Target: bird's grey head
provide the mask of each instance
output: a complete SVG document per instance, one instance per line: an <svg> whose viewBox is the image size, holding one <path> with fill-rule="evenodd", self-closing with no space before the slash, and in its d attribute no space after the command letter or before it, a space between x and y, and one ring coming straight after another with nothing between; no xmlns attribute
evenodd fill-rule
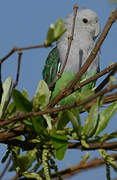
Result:
<svg viewBox="0 0 117 180"><path fill-rule="evenodd" d="M100 25L99 23L97 14L93 11L89 9L82 9L78 10L78 11L75 24L75 29L77 33L88 34L86 33L90 34L93 39L95 39L98 35L100 32ZM73 14L72 14L68 16L65 21L65 25L66 27L69 26L69 27L73 25L72 24L71 22L74 20L72 20L73 18Z"/></svg>

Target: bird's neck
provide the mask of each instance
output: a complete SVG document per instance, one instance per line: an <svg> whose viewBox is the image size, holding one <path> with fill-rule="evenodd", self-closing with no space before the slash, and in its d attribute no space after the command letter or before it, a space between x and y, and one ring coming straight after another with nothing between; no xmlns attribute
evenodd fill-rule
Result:
<svg viewBox="0 0 117 180"><path fill-rule="evenodd" d="M80 43L83 43L87 41L91 43L94 41L92 35L88 32L79 31L79 33L78 31L75 35L74 33L74 38L76 41L80 41Z"/></svg>

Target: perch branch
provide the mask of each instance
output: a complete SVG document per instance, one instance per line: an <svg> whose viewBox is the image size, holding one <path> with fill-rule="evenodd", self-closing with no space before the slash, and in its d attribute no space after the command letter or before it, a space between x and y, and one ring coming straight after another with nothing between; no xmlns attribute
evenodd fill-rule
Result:
<svg viewBox="0 0 117 180"><path fill-rule="evenodd" d="M73 92L80 89L80 88L89 83L98 79L104 75L110 72L110 71L115 72L115 69L117 69L117 63L115 63L110 66L104 69L103 70L92 77L88 79L81 82L73 88ZM94 91L97 92L99 91Z"/></svg>
<svg viewBox="0 0 117 180"><path fill-rule="evenodd" d="M109 81L111 76L113 76L117 71L117 67L116 65L113 69L108 75L98 86L95 90L95 92L99 92L102 88L103 90L103 88Z"/></svg>
<svg viewBox="0 0 117 180"><path fill-rule="evenodd" d="M9 124L10 123L14 122L21 121L24 119L31 118L29 117L34 117L39 115L43 115L44 114L57 112L65 110L70 109L77 106L78 107L83 106L97 98L97 97L102 96L106 93L109 92L110 92L115 89L117 88L117 84L109 86L97 93L90 96L86 99L80 102L75 102L77 103L67 105L62 107L50 108L43 111L33 112L28 112L30 113L21 114L18 118L17 116L7 119L1 119L0 122L0 126L1 128Z"/></svg>

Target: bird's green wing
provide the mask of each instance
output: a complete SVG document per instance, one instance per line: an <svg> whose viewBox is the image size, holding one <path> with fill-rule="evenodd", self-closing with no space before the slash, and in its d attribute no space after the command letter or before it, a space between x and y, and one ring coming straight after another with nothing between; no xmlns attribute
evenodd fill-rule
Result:
<svg viewBox="0 0 117 180"><path fill-rule="evenodd" d="M43 78L48 85L50 85L50 83L54 80L56 76L58 71L59 61L60 61L59 54L57 47L56 47L53 49L52 50L49 54L46 61L42 74L43 76Z"/></svg>

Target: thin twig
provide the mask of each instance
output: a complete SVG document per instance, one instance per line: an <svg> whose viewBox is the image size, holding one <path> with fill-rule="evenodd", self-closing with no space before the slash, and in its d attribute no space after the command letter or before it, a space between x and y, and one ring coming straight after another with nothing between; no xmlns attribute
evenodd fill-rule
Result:
<svg viewBox="0 0 117 180"><path fill-rule="evenodd" d="M9 57L16 51L16 47L15 46L12 50L1 59L0 60L0 64L1 64Z"/></svg>
<svg viewBox="0 0 117 180"><path fill-rule="evenodd" d="M58 172L61 176L63 178L69 178L74 175L78 174L82 172L90 169L95 169L93 168L99 167L105 164L105 162L103 158L94 158L94 159L88 162L86 162L83 164L78 163L77 165L64 169ZM114 160L117 160L117 154L111 154L110 157L114 158ZM58 174L54 173L51 175L52 179L57 177L57 175Z"/></svg>
<svg viewBox="0 0 117 180"><path fill-rule="evenodd" d="M88 141L89 148L86 148L82 146L80 142L77 143L73 142L74 143L69 143L68 148L71 149L77 149L85 151L86 149L86 151L90 151L99 149L103 149L108 150L117 151L117 142L108 142L110 143L102 142L104 143L100 142L102 143L98 142L92 142Z"/></svg>
<svg viewBox="0 0 117 180"><path fill-rule="evenodd" d="M30 128L27 127L21 124L21 125L18 126L13 128L10 128L7 130L0 131L0 142L2 143L4 141L8 141L8 138L10 141L10 139L18 136L23 135L27 133L30 133Z"/></svg>
<svg viewBox="0 0 117 180"><path fill-rule="evenodd" d="M28 46L19 48L20 47L13 46L15 47L11 49L11 51L2 58L0 60L0 64L1 64L8 58L13 54L18 51L22 51L34 49L41 48L46 48L52 45L41 44L41 45Z"/></svg>
<svg viewBox="0 0 117 180"><path fill-rule="evenodd" d="M117 92L104 96L103 100L103 104L114 103L112 102L117 101ZM94 103L95 103L97 99L94 99L94 100L88 103L84 106L85 111L91 108Z"/></svg>
<svg viewBox="0 0 117 180"><path fill-rule="evenodd" d="M11 178L10 180L17 180L19 176L17 173L16 175Z"/></svg>
<svg viewBox="0 0 117 180"><path fill-rule="evenodd" d="M65 57L64 63L60 72L61 73L58 73L56 77L52 83L50 84L49 88L52 88L55 84L57 80L61 77L67 63L70 51L73 38L74 34L75 27L75 23L77 14L78 6L76 3L74 6L73 21L71 34L68 38L68 46L67 51Z"/></svg>
<svg viewBox="0 0 117 180"><path fill-rule="evenodd" d="M117 101L117 92L106 96L104 96L103 104L111 103L115 101Z"/></svg>
<svg viewBox="0 0 117 180"><path fill-rule="evenodd" d="M115 89L117 88L117 84L111 86L109 86L97 93L90 96L86 99L80 102L78 102L64 106L53 108L49 108L43 111L39 110L41 111L35 112L31 112L23 114L21 114L18 118L17 116L7 119L1 119L0 122L0 126L1 128L9 124L10 123L14 122L21 121L24 119L31 118L29 117L34 117L40 115L51 113L59 112L65 110L70 109L77 106L78 107L83 106L97 98L97 97L102 96L106 93L110 92Z"/></svg>
<svg viewBox="0 0 117 180"><path fill-rule="evenodd" d="M117 63L115 63L110 66L104 69L103 70L92 77L88 79L81 82L72 89L72 93L76 91L77 90L78 90L85 85L89 83L98 79L109 72L112 71L111 74L112 76L112 72L115 73L115 69L117 69ZM97 92L99 91L94 91ZM110 75L109 76L110 78Z"/></svg>
<svg viewBox="0 0 117 180"><path fill-rule="evenodd" d="M69 95L70 93L71 95L72 89L80 79L82 76L86 71L92 62L95 58L100 48L108 33L113 23L116 21L117 17L117 8L109 17L107 22L103 30L103 31L98 39L97 43L96 43L94 48L90 54L88 58L84 64L81 68L79 72L78 71L75 77L67 86L67 87L60 91L60 93L48 104L48 108L53 107L63 98Z"/></svg>
<svg viewBox="0 0 117 180"><path fill-rule="evenodd" d="M22 127L18 126L20 127L14 128L15 133L11 131L13 130L7 131L8 134L5 133L7 132L1 132L0 134L2 137L0 138L0 142L6 144L19 147L23 149L24 150L31 150L37 146L38 144L37 142L33 143L29 141L26 140L26 141L15 139L13 139L11 138L16 137L20 135L18 134L23 135L28 132L29 133L31 132L30 128L28 131L25 127L21 126ZM84 148L86 147L82 146L80 142L69 142L68 145L68 149L76 149L84 151L92 151L100 149L103 149L113 151L117 151L117 144L116 140L115 142L110 142L106 143L106 142L101 143L103 142L98 142L98 140L94 142L94 141L91 140L87 142L89 146L89 148ZM25 128L25 130L23 129L21 129L21 127ZM16 132L16 128L19 131L17 132ZM25 131L26 129L26 133ZM6 136L3 136L4 135Z"/></svg>
<svg viewBox="0 0 117 180"><path fill-rule="evenodd" d="M15 88L18 84L20 72L21 60L22 55L22 51L19 51L18 56L19 54L18 60L17 71L16 75L16 79L13 85L13 88Z"/></svg>
<svg viewBox="0 0 117 180"><path fill-rule="evenodd" d="M22 51L19 51L18 56L18 63L17 67L16 80L13 84L13 85L12 89L13 89L14 88L18 85L18 83L20 72L21 59L22 55ZM4 118L5 113L9 103L11 99L12 94L12 90L11 91L10 95L3 109L2 115L1 118Z"/></svg>
<svg viewBox="0 0 117 180"><path fill-rule="evenodd" d="M2 179L6 172L11 162L11 157L10 157L7 162L5 167L0 175L0 180L2 180Z"/></svg>
<svg viewBox="0 0 117 180"><path fill-rule="evenodd" d="M103 88L109 81L111 76L113 76L117 71L117 67L116 65L113 69L108 75L98 86L95 90L95 92L99 92L102 88L103 90Z"/></svg>

